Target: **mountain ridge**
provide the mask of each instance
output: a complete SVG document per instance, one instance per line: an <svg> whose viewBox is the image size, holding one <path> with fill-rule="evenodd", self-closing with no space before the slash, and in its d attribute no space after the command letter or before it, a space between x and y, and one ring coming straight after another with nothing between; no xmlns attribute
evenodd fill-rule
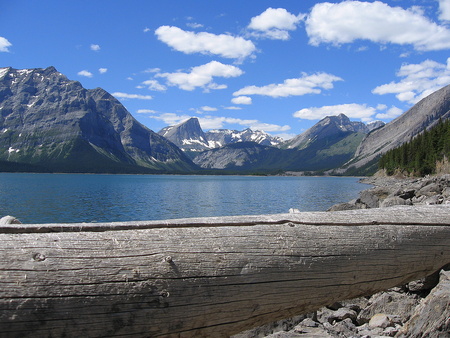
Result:
<svg viewBox="0 0 450 338"><path fill-rule="evenodd" d="M70 172L135 172L190 171L197 168L179 149L170 142L139 123L118 100L101 88L86 89L77 81L70 80L52 66L44 69L40 68L16 70L10 67L0 69L0 160L37 166L49 171Z"/></svg>

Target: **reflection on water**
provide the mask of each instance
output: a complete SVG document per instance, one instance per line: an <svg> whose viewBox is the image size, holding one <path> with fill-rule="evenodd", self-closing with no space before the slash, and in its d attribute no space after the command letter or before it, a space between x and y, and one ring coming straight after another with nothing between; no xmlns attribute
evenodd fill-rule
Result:
<svg viewBox="0 0 450 338"><path fill-rule="evenodd" d="M357 178L316 177L264 177L242 176L192 176L170 175L94 175L72 174L18 174L0 173L0 216L11 215L26 223L93 222L142 220L152 220L191 217L285 213L291 208L297 208L303 211L312 211L325 210L335 203L345 202L357 197L359 191L366 189L366 185L359 183Z"/></svg>

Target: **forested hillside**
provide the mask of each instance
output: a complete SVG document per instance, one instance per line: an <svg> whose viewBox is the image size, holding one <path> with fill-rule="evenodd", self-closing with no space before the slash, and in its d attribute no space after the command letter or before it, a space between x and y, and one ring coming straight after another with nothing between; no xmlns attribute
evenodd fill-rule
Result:
<svg viewBox="0 0 450 338"><path fill-rule="evenodd" d="M380 158L379 165L380 169L385 169L390 176L397 170L417 176L422 176L436 173L437 166L443 162L447 162L450 157L450 118L444 121L440 120L438 124L429 130L426 130L410 141L397 148L391 150L387 152Z"/></svg>

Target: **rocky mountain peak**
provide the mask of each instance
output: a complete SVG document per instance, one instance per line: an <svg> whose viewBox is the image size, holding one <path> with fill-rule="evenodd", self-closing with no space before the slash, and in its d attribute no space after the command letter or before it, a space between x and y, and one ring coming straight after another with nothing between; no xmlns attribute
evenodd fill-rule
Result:
<svg viewBox="0 0 450 338"><path fill-rule="evenodd" d="M135 120L120 102L101 88L90 90L83 88L79 82L70 80L53 67L20 70L9 67L0 69L0 161L37 165L51 171L74 172L141 172L147 170L162 170L180 168L195 168L192 162L175 146Z"/></svg>

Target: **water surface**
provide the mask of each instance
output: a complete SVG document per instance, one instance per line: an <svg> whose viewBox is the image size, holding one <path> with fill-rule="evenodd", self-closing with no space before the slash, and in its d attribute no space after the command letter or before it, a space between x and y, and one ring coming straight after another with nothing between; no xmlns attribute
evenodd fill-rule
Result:
<svg viewBox="0 0 450 338"><path fill-rule="evenodd" d="M359 183L356 177L296 177L216 176L148 175L101 175L79 174L34 174L0 173L0 216L11 215L25 223L94 222L152 220L191 217L285 213L291 208L296 208L302 211L322 211L337 203L348 201L357 197L359 191L366 189L367 185Z"/></svg>

